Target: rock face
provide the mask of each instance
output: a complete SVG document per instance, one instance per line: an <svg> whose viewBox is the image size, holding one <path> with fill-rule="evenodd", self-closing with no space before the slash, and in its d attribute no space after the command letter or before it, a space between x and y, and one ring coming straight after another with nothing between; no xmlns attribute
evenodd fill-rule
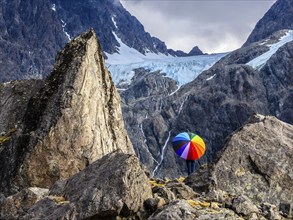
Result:
<svg viewBox="0 0 293 220"><path fill-rule="evenodd" d="M0 78L0 82L29 78L31 77L38 78L49 74L53 66L56 53L63 47L68 40L63 32L60 22L51 9L50 4L47 0L33 0L28 3L26 0L11 0L13 1L0 0L0 7L1 12L0 17L0 61L1 59L0 68L1 75Z"/></svg>
<svg viewBox="0 0 293 220"><path fill-rule="evenodd" d="M135 216L143 210L143 205L144 201L152 197L151 187L145 174L136 156L125 154L121 152L115 152L109 154L90 165L82 171L65 181L62 188L55 184L50 192L50 196L35 204L28 212L26 219L114 219L118 216L125 217ZM58 205L55 200L62 198Z"/></svg>
<svg viewBox="0 0 293 220"><path fill-rule="evenodd" d="M270 9L257 24L245 43L244 46L247 46L252 43L255 42L259 41L268 37L274 33L274 32L285 29L293 29L292 18L293 20L293 1L291 0L279 0L274 3L274 4Z"/></svg>
<svg viewBox="0 0 293 220"><path fill-rule="evenodd" d="M271 116L265 116L257 115L250 119L250 122L234 133L227 142L222 153L219 157L218 161L213 164L211 169L204 171L209 173L206 178L202 178L203 172L194 174L186 180L187 184L197 190L199 189L198 185L201 184L212 194L216 192L224 191L233 196L245 196L258 205L266 203L270 203L278 206L280 202L293 203L293 194L292 190L293 178L293 173L291 168L293 164L292 156L293 154L293 126L285 123ZM237 198L244 201L248 201L250 200ZM232 201L235 204L237 200ZM195 187L192 186L196 183Z"/></svg>
<svg viewBox="0 0 293 220"><path fill-rule="evenodd" d="M52 73L44 82L44 87L29 100L19 127L9 140L4 142L0 154L1 191L8 193L29 186L50 187L56 180L69 177L83 169L89 164L106 154L120 148L125 154L134 152L124 127L120 104L120 99L109 74L105 67L101 48L93 31L89 31L70 42L58 55L56 64Z"/></svg>

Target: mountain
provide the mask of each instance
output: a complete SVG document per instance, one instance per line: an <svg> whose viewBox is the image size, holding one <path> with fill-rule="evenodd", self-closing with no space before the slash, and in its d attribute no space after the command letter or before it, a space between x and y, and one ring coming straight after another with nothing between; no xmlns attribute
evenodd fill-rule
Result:
<svg viewBox="0 0 293 220"><path fill-rule="evenodd" d="M291 0L279 0L274 3L274 4L263 17L263 18L259 20L252 32L245 43L244 46L246 46L254 42L256 42L266 38L273 34L275 32L285 29L293 29L293 23L292 25L293 15L293 1Z"/></svg>
<svg viewBox="0 0 293 220"><path fill-rule="evenodd" d="M198 161L198 165L212 162L224 145L226 137L243 125L252 114L257 113L265 115L273 115L285 122L293 124L292 111L293 103L292 64L293 44L292 31L284 30L276 33L265 39L234 51L222 58L213 66L199 75L192 81L176 89L172 83L166 81L164 73L154 76L155 80L151 81L148 74L133 78L129 86L124 87L120 92L123 102L122 108L127 129L136 152L144 163L151 171L152 175L159 177L169 176L174 177L185 173L185 162L179 159L173 151L171 144L172 137L183 131L192 131L203 137L207 145L207 150L204 157ZM142 88L136 90L132 88Z"/></svg>
<svg viewBox="0 0 293 220"><path fill-rule="evenodd" d="M115 0L81 0L71 1L67 0L63 1L59 0L43 0L39 1L35 0L28 2L24 0L10 0L12 1L1 0L0 33L0 57L1 61L0 68L0 82L10 81L15 79L40 78L49 74L52 69L57 52L71 39L83 32L91 28L95 30L100 41L105 55L110 55L114 53L121 54L121 43L122 43L142 56L149 54L153 56L176 54L176 52L171 50L168 51L165 43L145 32L143 25L123 7L119 1Z"/></svg>
<svg viewBox="0 0 293 220"><path fill-rule="evenodd" d="M67 178L77 173L106 154L119 149L125 153L134 154L133 148L124 127L120 103L120 97L105 66L101 48L94 31L90 30L69 42L58 55L53 72L44 80L34 80L5 83L0 86L1 101L0 118L0 129L1 133L0 142L0 191L7 196L26 187L51 187L57 180Z"/></svg>

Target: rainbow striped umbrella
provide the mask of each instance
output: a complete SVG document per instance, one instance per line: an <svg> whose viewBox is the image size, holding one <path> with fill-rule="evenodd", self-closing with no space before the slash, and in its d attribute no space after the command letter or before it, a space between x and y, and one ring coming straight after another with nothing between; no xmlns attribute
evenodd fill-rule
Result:
<svg viewBox="0 0 293 220"><path fill-rule="evenodd" d="M172 143L174 149L177 155L186 160L195 160L200 158L200 157L204 155L206 148L205 144L202 138L199 136L193 133L189 132L184 132L177 135L177 136L173 138Z"/></svg>

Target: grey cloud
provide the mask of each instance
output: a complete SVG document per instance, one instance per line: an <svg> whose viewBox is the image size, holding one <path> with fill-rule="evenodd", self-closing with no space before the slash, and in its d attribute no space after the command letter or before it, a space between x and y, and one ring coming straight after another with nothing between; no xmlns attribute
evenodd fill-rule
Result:
<svg viewBox="0 0 293 220"><path fill-rule="evenodd" d="M157 0L121 0L124 7L140 20L145 27L146 31L166 42L168 48L179 49L189 51L193 46L198 45L206 53L229 51L239 48L245 41L257 22L265 13L276 0L248 1L222 1L218 0L210 1L200 1L196 0L192 1L176 0L163 1Z"/></svg>

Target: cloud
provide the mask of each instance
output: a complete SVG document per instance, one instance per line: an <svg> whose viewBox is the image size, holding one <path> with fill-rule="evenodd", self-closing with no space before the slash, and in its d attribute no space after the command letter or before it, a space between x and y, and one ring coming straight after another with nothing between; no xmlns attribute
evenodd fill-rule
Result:
<svg viewBox="0 0 293 220"><path fill-rule="evenodd" d="M176 0L163 1L157 0L120 0L125 8L138 18L145 28L150 34L159 38L166 43L169 48L183 50L187 52L195 46L199 46L203 51L208 53L217 52L230 51L239 48L245 41L257 22L276 0L246 1L228 0L224 1L216 0L207 0L203 1L197 0L192 1Z"/></svg>

